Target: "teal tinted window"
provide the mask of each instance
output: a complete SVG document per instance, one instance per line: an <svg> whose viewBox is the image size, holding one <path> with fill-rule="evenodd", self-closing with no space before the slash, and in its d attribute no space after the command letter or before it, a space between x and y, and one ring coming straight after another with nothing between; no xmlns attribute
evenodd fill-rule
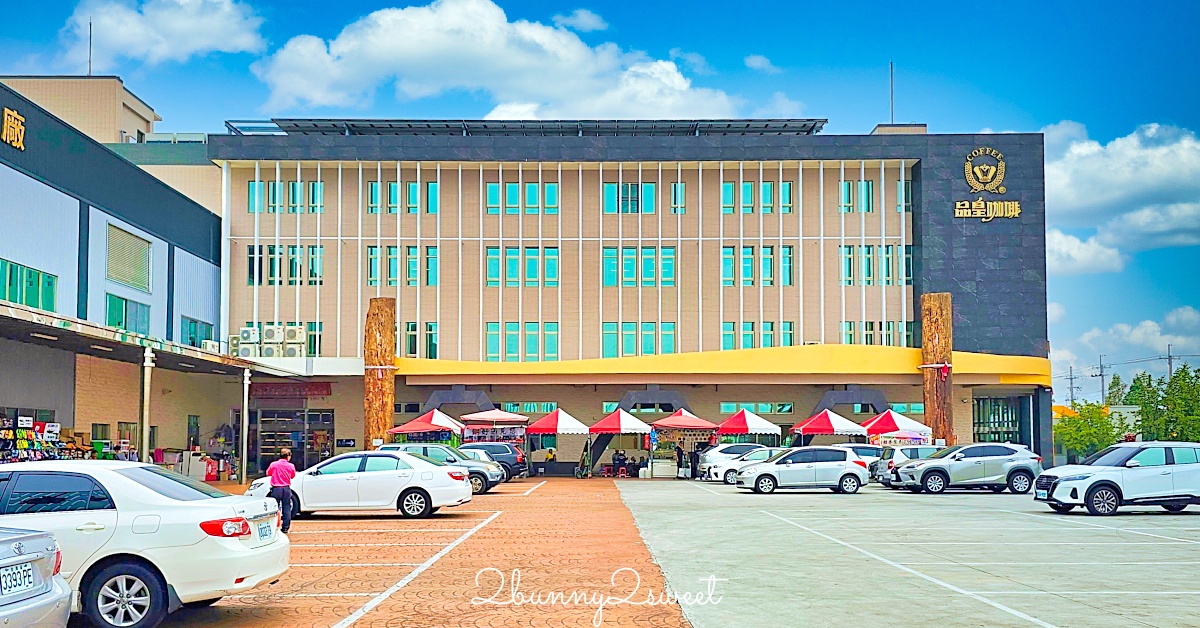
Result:
<svg viewBox="0 0 1200 628"><path fill-rule="evenodd" d="M486 214L499 214L501 205L500 192L500 183L486 183Z"/></svg>
<svg viewBox="0 0 1200 628"><path fill-rule="evenodd" d="M675 265L675 247L662 247L661 252L661 285L665 287L674 287L676 272Z"/></svg>
<svg viewBox="0 0 1200 628"><path fill-rule="evenodd" d="M544 187L544 206L546 215L555 215L559 213L559 191L557 183L546 183Z"/></svg>
<svg viewBox="0 0 1200 628"><path fill-rule="evenodd" d="M611 358L618 357L618 331L617 323L613 322L604 322L602 325L602 357L607 358Z"/></svg>
<svg viewBox="0 0 1200 628"><path fill-rule="evenodd" d="M489 287L498 287L500 284L500 251L499 247L492 247L490 246L486 248L486 285Z"/></svg>
<svg viewBox="0 0 1200 628"><path fill-rule="evenodd" d="M559 283L559 249L556 247L549 247L544 250L544 262L545 266L544 279L544 283L546 287L558 287Z"/></svg>
<svg viewBox="0 0 1200 628"><path fill-rule="evenodd" d="M616 247L604 247L602 259L602 285L605 287L616 287L618 274L618 251Z"/></svg>
<svg viewBox="0 0 1200 628"><path fill-rule="evenodd" d="M616 183L605 183L603 187L603 212L606 214L616 214L618 202L618 187Z"/></svg>

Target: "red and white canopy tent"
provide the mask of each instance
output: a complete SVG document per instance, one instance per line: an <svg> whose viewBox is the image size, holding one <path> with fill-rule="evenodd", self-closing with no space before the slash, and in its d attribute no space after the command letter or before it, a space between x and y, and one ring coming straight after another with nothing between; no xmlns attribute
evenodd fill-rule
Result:
<svg viewBox="0 0 1200 628"><path fill-rule="evenodd" d="M651 426L631 415L623 409L618 409L588 428L591 434L650 434Z"/></svg>
<svg viewBox="0 0 1200 628"><path fill-rule="evenodd" d="M798 423L790 429L791 434L812 435L834 435L867 436L867 430L862 426L826 409L804 421Z"/></svg>
<svg viewBox="0 0 1200 628"><path fill-rule="evenodd" d="M682 430L713 431L717 429L717 425L696 416L690 412L684 409L679 409L670 415L651 424L653 428L661 430Z"/></svg>
<svg viewBox="0 0 1200 628"><path fill-rule="evenodd" d="M883 435L901 431L921 433L927 436L932 435L932 428L889 409L862 423L861 427L866 429L868 435Z"/></svg>
<svg viewBox="0 0 1200 628"><path fill-rule="evenodd" d="M582 435L589 434L588 427L563 410L557 409L526 427L526 433L533 435L564 434L573 434Z"/></svg>
<svg viewBox="0 0 1200 628"><path fill-rule="evenodd" d="M741 409L720 424L717 428L717 435L741 435L750 434L781 435L781 427L766 420L749 410Z"/></svg>
<svg viewBox="0 0 1200 628"><path fill-rule="evenodd" d="M491 441L508 442L516 444L524 444L526 423L530 420L526 416L509 412L499 409L493 409L464 415L460 417L465 424L463 442L478 442Z"/></svg>
<svg viewBox="0 0 1200 628"><path fill-rule="evenodd" d="M448 431L460 437L465 426L439 410L434 409L404 424L388 430L388 434L404 434L428 432Z"/></svg>
<svg viewBox="0 0 1200 628"><path fill-rule="evenodd" d="M529 417L522 415L505 411L500 409L493 409L464 415L461 416L462 421L469 426L474 425L509 426L524 425L528 422Z"/></svg>

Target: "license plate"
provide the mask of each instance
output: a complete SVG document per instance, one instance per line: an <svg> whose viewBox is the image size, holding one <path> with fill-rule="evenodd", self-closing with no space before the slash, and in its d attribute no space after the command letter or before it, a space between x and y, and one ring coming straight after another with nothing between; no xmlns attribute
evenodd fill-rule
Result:
<svg viewBox="0 0 1200 628"><path fill-rule="evenodd" d="M1035 499L1048 499L1048 490L1035 490Z"/></svg>
<svg viewBox="0 0 1200 628"><path fill-rule="evenodd" d="M34 588L35 584L34 577L34 571L32 563L24 563L16 565L0 568L0 595L7 595L24 591Z"/></svg>
<svg viewBox="0 0 1200 628"><path fill-rule="evenodd" d="M262 523L259 523L257 527L259 540L269 540L273 535L273 525L269 522Z"/></svg>

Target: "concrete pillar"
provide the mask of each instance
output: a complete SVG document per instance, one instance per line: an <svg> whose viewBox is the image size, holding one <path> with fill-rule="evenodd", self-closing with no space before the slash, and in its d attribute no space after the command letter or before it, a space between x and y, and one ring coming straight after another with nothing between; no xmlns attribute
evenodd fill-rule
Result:
<svg viewBox="0 0 1200 628"><path fill-rule="evenodd" d="M152 372L155 365L154 358L154 351L147 346L144 350L144 360L142 365L141 392L142 397L141 402L139 426L139 442L137 446L141 455L141 460L150 463L154 462L150 446L150 407Z"/></svg>
<svg viewBox="0 0 1200 628"><path fill-rule="evenodd" d="M239 465L238 478L240 484L245 485L248 481L248 439L249 431L248 427L250 419L249 414L249 405L251 377L251 370L247 368L243 373L243 389L239 444Z"/></svg>

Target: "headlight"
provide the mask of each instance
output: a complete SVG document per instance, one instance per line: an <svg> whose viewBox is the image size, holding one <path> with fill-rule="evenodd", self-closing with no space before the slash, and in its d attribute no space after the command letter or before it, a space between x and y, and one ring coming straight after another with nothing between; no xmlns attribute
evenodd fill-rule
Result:
<svg viewBox="0 0 1200 628"><path fill-rule="evenodd" d="M260 487L264 485L267 479L259 479L252 482L249 486L250 489L255 489Z"/></svg>
<svg viewBox="0 0 1200 628"><path fill-rule="evenodd" d="M1075 475L1063 477L1059 477L1059 481L1064 482L1068 482L1079 481L1084 480L1089 478L1094 474L1078 474L1080 475Z"/></svg>

